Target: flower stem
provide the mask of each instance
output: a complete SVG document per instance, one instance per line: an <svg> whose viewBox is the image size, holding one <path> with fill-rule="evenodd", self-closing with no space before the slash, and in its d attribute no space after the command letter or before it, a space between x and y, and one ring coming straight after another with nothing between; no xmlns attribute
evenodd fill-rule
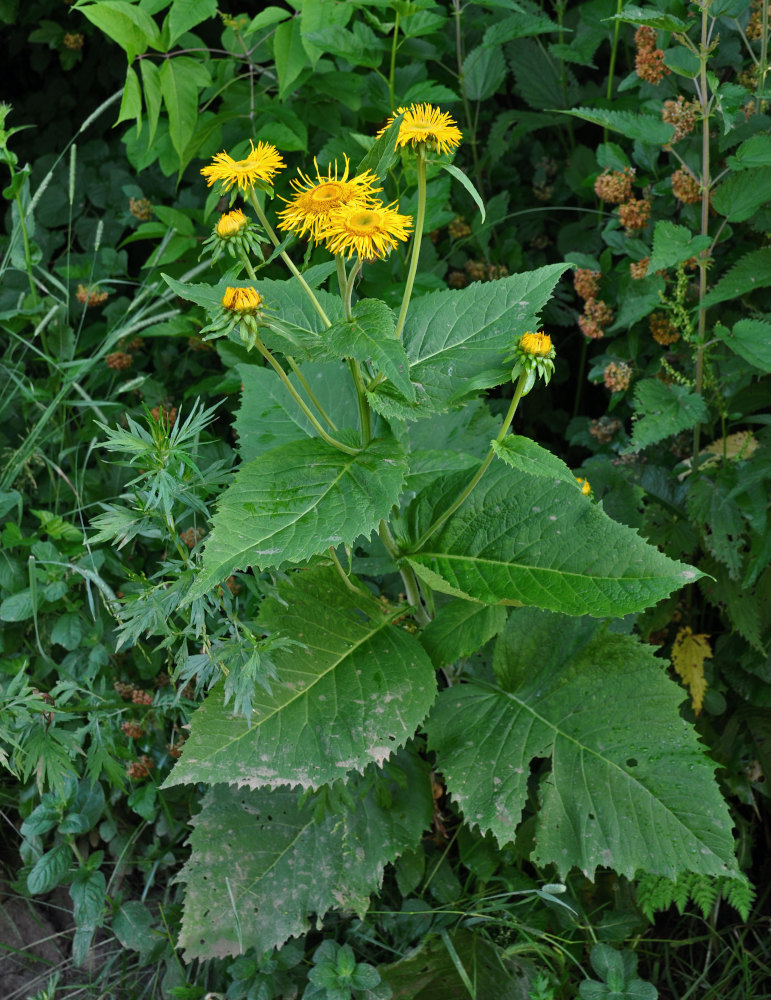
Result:
<svg viewBox="0 0 771 1000"><path fill-rule="evenodd" d="M427 625L431 619L423 603L420 593L420 586L413 569L407 564L399 565L399 572L403 581L408 602L414 610L416 620L423 626ZM384 546L398 565L401 557L401 553L386 521L382 519L379 526L379 535Z"/></svg>
<svg viewBox="0 0 771 1000"><path fill-rule="evenodd" d="M371 418L369 406L366 398L364 382L357 362L352 358L347 358L356 391L362 444L365 448L371 439ZM361 266L361 262L352 269L350 277L347 273L344 260L341 255L335 255L338 282L343 303L346 322L353 322L351 300L353 280Z"/></svg>
<svg viewBox="0 0 771 1000"><path fill-rule="evenodd" d="M395 334L397 340L401 337L412 292L417 269L425 217L426 201L426 167L425 152L422 145L417 144L417 161L418 207L408 274Z"/></svg>
<svg viewBox="0 0 771 1000"><path fill-rule="evenodd" d="M276 372L292 396L321 438L334 447L352 456L360 453L360 449L356 449L342 443L331 437L324 429L291 383L283 368L258 337L255 344L261 354Z"/></svg>
<svg viewBox="0 0 771 1000"><path fill-rule="evenodd" d="M413 553L419 551L435 531L439 529L462 505L479 482L495 456L495 452L492 447L472 479L456 500L423 534L412 548ZM496 439L496 443L500 443L505 437L508 431L523 393L528 377L527 371L523 371L519 377L513 398Z"/></svg>
<svg viewBox="0 0 771 1000"><path fill-rule="evenodd" d="M316 396L311 389L307 381L294 360L291 356L285 355L287 361L309 397L332 431L337 431L336 425L328 415ZM253 280L257 280L257 274L245 250L241 246L240 251L241 259L244 264L249 275Z"/></svg>
<svg viewBox="0 0 771 1000"><path fill-rule="evenodd" d="M619 19L614 22L614 30L609 67L608 82L606 96L607 101L612 100L613 92L613 86L615 67L618 48L621 22ZM622 10L622 0L617 0L616 11L616 15L620 15ZM608 143L608 129L606 126L603 131L603 142Z"/></svg>
<svg viewBox="0 0 771 1000"><path fill-rule="evenodd" d="M290 271L300 284L325 326L330 327L331 323L324 310L314 293L301 274L294 263L285 251L280 251L280 256ZM268 236L275 248L279 247L280 243L265 214L257 199L253 186L249 191L250 202Z"/></svg>

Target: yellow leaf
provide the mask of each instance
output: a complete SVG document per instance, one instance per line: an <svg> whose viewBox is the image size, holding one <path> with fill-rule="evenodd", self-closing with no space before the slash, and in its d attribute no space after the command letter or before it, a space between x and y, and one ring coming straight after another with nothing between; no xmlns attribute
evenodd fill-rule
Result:
<svg viewBox="0 0 771 1000"><path fill-rule="evenodd" d="M702 471L707 468L718 465L723 458L727 460L743 460L749 458L758 447L759 443L751 431L739 431L711 443L699 452L700 460L699 466ZM688 458L682 464L688 468L678 475L678 480L682 482L691 472L692 459Z"/></svg>
<svg viewBox="0 0 771 1000"><path fill-rule="evenodd" d="M673 644L672 661L676 670L691 694L692 706L696 714L700 713L707 684L704 674L704 661L713 656L708 634L694 634L688 625L680 628Z"/></svg>

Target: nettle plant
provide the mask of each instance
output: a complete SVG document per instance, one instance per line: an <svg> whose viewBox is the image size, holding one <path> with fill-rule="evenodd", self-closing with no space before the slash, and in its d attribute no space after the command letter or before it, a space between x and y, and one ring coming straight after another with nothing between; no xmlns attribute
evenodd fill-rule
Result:
<svg viewBox="0 0 771 1000"><path fill-rule="evenodd" d="M233 256L232 267L215 286L168 282L177 293L207 309L209 335L246 345L241 406L236 418L241 464L221 496L185 601L192 623L238 614L238 599L220 585L235 575L263 595L241 641L250 644L250 697L233 699L233 659L192 717L190 734L166 784L202 783L210 787L194 820L181 941L189 959L277 947L334 908L364 914L389 862L418 847L433 814L432 767L469 825L507 845L538 795L531 860L564 876L575 866L590 876L602 865L631 877L640 870L674 878L684 872L738 877L729 817L695 733L679 714L682 693L653 651L632 635L632 617L701 575L660 553L631 529L610 519L564 463L534 441L509 431L523 397L553 369L554 347L537 320L567 265L559 264L465 288L412 296L423 234L427 171L445 167L462 137L451 118L430 105L400 108L354 172L348 161L293 181L278 218L283 244L269 222L267 205L284 160L268 142L220 154L201 173L245 204L219 218L209 247ZM406 244L412 233L401 305L356 296L361 269ZM411 160L418 188L415 220L377 198L390 173ZM286 251L296 236L330 250L330 262L301 271ZM268 239L291 273L286 281L257 278ZM494 416L481 392L515 384L503 419ZM335 273L340 294L320 287Z"/></svg>

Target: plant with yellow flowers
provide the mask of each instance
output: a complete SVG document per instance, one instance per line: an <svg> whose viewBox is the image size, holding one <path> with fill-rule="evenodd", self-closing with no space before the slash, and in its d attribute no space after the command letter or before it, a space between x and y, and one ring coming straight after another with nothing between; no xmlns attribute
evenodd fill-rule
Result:
<svg viewBox="0 0 771 1000"><path fill-rule="evenodd" d="M505 844L513 842L526 800L531 758L552 757L553 770L536 823L535 861L564 873L571 867L717 872L734 866L729 820L707 763L677 714L678 694L647 647L602 622L641 611L700 574L660 553L595 503L588 482L527 435L511 431L523 399L554 376L557 351L538 319L566 265L552 265L455 290L414 294L423 238L427 172L444 169L470 189L470 182L451 161L463 138L451 115L426 103L397 108L356 168L347 156L285 180L283 153L264 141L214 158L201 174L232 200L204 246L213 259L226 253L233 263L216 285L168 284L208 312L205 339L228 339L241 351L242 402L235 421L242 463L221 496L184 598L193 622L236 621L243 589L262 594L256 621L237 629L248 660L218 660L210 643L212 685L166 784L208 784L192 837L181 943L188 958L237 953L245 939L261 953L303 933L310 917L338 907L363 914L387 863L417 846L434 810L429 754L434 756L453 801L469 821ZM403 272L401 294L388 301L359 295L361 274L388 257ZM386 194L405 162L417 188L414 218ZM459 683L466 658L495 639L491 674ZM589 709L611 689L620 731L607 738ZM286 281L263 277L265 243L288 270ZM493 416L482 394L499 389L503 418ZM694 815L693 801L708 803L709 829ZM662 758L648 757L644 745L669 747ZM610 821L623 801L624 823Z"/></svg>

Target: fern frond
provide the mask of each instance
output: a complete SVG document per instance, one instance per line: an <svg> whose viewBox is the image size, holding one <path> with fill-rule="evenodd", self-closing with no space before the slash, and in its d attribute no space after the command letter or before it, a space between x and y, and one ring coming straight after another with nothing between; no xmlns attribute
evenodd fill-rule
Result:
<svg viewBox="0 0 771 1000"><path fill-rule="evenodd" d="M700 910L704 918L708 919L720 891L720 880L708 876L694 875L692 877L690 892L692 900Z"/></svg>
<svg viewBox="0 0 771 1000"><path fill-rule="evenodd" d="M727 902L737 911L744 922L748 920L752 904L756 895L754 888L748 880L723 878L721 882L721 889Z"/></svg>

